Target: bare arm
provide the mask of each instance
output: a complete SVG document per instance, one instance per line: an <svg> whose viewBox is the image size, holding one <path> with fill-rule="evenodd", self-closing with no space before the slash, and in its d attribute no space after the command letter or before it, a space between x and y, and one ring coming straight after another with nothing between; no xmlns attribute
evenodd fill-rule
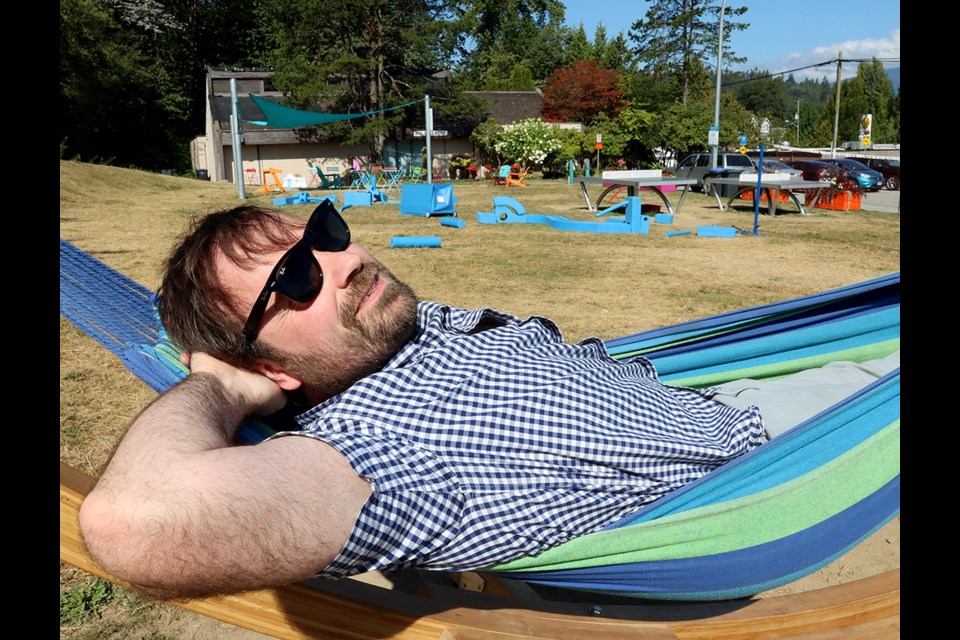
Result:
<svg viewBox="0 0 960 640"><path fill-rule="evenodd" d="M134 421L98 483L80 509L80 526L91 554L107 570L153 596L165 598L202 596L283 585L309 577L333 560L347 540L358 513L371 492L368 483L356 476L344 458L333 448L309 437L286 437L252 446L231 446L233 435L246 415L268 413L282 406L283 393L265 377L229 367L207 357L187 379L156 400Z"/></svg>

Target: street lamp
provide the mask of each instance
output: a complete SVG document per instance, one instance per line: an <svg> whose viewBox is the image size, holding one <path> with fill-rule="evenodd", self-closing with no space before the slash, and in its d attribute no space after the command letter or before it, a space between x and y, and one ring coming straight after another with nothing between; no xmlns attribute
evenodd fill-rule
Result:
<svg viewBox="0 0 960 640"><path fill-rule="evenodd" d="M716 73L716 88L715 107L714 130L719 136L719 121L720 105L722 56L723 36L723 21L725 10L725 0L723 0L720 13ZM711 146L711 164L713 168L717 168L717 153L719 142L717 140L717 144Z"/></svg>

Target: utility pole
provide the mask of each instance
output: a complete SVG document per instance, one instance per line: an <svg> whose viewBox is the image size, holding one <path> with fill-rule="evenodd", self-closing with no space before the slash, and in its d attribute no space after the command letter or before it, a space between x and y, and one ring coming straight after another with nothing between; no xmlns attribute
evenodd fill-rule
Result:
<svg viewBox="0 0 960 640"><path fill-rule="evenodd" d="M430 102L429 95L425 95L425 116L426 138L426 161L427 183L431 185L433 181L432 158L432 147L431 142L433 126L433 114Z"/></svg>
<svg viewBox="0 0 960 640"><path fill-rule="evenodd" d="M836 153L838 130L839 112L840 108L841 80L842 52L838 52L836 86L835 111L834 125L831 152L831 158L836 158Z"/></svg>
<svg viewBox="0 0 960 640"><path fill-rule="evenodd" d="M713 130L719 137L719 123L720 105L721 83L722 56L723 38L723 22L725 10L725 0L722 1L720 14L717 55L716 74L715 118ZM719 140L717 143L711 145L711 168L717 168L717 156Z"/></svg>
<svg viewBox="0 0 960 640"><path fill-rule="evenodd" d="M231 117L231 130L233 159L234 179L237 191L238 199L245 200L245 187L243 178L242 155L242 131L241 133L242 122L237 91L237 82L235 77L230 79L231 101L232 108Z"/></svg>
<svg viewBox="0 0 960 640"><path fill-rule="evenodd" d="M800 125L800 100L798 97L797 102L797 107L795 115L796 135L796 146L799 147Z"/></svg>

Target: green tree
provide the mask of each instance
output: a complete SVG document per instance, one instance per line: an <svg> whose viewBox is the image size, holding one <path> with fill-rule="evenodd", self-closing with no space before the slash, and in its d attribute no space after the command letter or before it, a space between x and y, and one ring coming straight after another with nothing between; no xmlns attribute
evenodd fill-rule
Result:
<svg viewBox="0 0 960 640"><path fill-rule="evenodd" d="M626 72L631 72L634 68L634 54L631 52L624 35L621 33L609 41L602 54L598 58L600 67L606 69L611 69Z"/></svg>
<svg viewBox="0 0 960 640"><path fill-rule="evenodd" d="M562 42L564 6L559 0L463 0L446 3L456 16L455 24L464 43L469 39L473 43L469 49L462 47L458 52L455 70L464 76L467 85L495 89L507 80L516 65L529 66L534 82L539 82L557 65L561 64L562 52L555 47L544 48L545 41L555 44Z"/></svg>
<svg viewBox="0 0 960 640"><path fill-rule="evenodd" d="M507 91L534 91L536 88L533 82L532 74L528 66L521 65L515 65L508 81Z"/></svg>
<svg viewBox="0 0 960 640"><path fill-rule="evenodd" d="M635 51L641 64L660 77L675 76L679 79L679 100L682 104L699 97L698 90L703 91L710 77L705 68L716 60L718 41L720 6L713 0L653 0L650 5L644 18L634 22L628 35L636 46ZM747 10L746 6L737 8L725 7L723 27L723 42L729 42L731 33L748 28L748 24L735 21L733 17L743 15ZM745 62L744 58L737 57L735 53L725 47L722 60L725 65Z"/></svg>
<svg viewBox="0 0 960 640"><path fill-rule="evenodd" d="M723 78L721 84L723 88L729 88L740 104L746 109L760 116L784 120L793 113L795 104L790 99L783 79L770 76L766 71L754 70L743 74L732 74L728 77Z"/></svg>
<svg viewBox="0 0 960 640"><path fill-rule="evenodd" d="M560 129L556 131L556 136L560 146L557 150L549 153L543 164L542 170L544 178L567 176L567 162L572 159L577 167L583 167L586 159L590 158L594 150L593 143L594 138L588 139L587 132L574 129Z"/></svg>
<svg viewBox="0 0 960 640"><path fill-rule="evenodd" d="M672 153L677 157L681 157L690 152L704 150L708 148L708 132L714 121L715 104L709 100L700 100L686 105L676 104L661 112L651 128L651 145ZM721 149L733 149L739 147L739 135L748 135L752 127L751 116L735 99L731 93L721 93L720 126L719 145Z"/></svg>
<svg viewBox="0 0 960 640"><path fill-rule="evenodd" d="M656 145L652 138L652 128L656 120L656 114L637 103L632 103L620 113L617 122L619 128L626 140L626 146L623 155L630 167L636 167L653 168L657 161L653 151Z"/></svg>
<svg viewBox="0 0 960 640"><path fill-rule="evenodd" d="M588 60L593 58L594 50L587 36L582 23L580 23L579 27L571 31L567 48L567 53L568 63L577 60Z"/></svg>
<svg viewBox="0 0 960 640"><path fill-rule="evenodd" d="M318 108L344 113L378 112L402 103L419 100L426 92L430 74L441 67L441 61L449 58L452 40L444 37L450 15L448 3L437 0L357 0L347 3L331 0L262 0L258 10L270 52L267 60L275 69L273 80L275 87L284 93L290 106L303 109ZM384 140L402 124L404 113L398 110L350 120L324 129L328 134L343 137L350 143L368 142L373 161L381 160Z"/></svg>
<svg viewBox="0 0 960 640"><path fill-rule="evenodd" d="M616 165L617 161L624 158L629 141L628 137L621 129L617 122L610 119L604 113L600 113L592 122L587 131L587 138L595 141L598 134L602 136L603 146L600 156L600 166L596 167L598 172L603 168L623 168Z"/></svg>
<svg viewBox="0 0 960 640"><path fill-rule="evenodd" d="M470 135L470 140L485 158L488 163L494 166L499 166L503 164L503 159L496 147L503 137L504 131L503 127L493 119L487 119L476 126Z"/></svg>
<svg viewBox="0 0 960 640"><path fill-rule="evenodd" d="M608 41L606 28L601 21L595 29L594 38L592 45L592 50L593 52L591 58L595 59L599 61L603 59L608 45Z"/></svg>
<svg viewBox="0 0 960 640"><path fill-rule="evenodd" d="M189 45L185 25L160 4L151 0L138 3L100 2L93 0L63 0L60 4L60 91L59 98L61 154L86 160L149 169L172 168L182 172L190 168L189 139L197 131L193 126L193 107L188 79L189 67L184 65Z"/></svg>
<svg viewBox="0 0 960 640"><path fill-rule="evenodd" d="M861 117L866 114L872 114L871 138L874 143L894 143L899 141L899 112L892 84L881 63L875 59L870 62L859 62L857 76L841 84L841 106L838 127L838 144L846 141L857 140Z"/></svg>

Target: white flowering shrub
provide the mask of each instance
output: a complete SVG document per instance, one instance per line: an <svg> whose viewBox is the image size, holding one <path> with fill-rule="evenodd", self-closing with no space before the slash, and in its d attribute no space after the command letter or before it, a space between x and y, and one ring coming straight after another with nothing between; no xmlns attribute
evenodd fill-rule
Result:
<svg viewBox="0 0 960 640"><path fill-rule="evenodd" d="M530 118L515 123L512 128L503 132L501 139L495 143L495 149L501 156L524 167L531 165L541 165L550 154L560 150L562 146L557 128L538 118Z"/></svg>

